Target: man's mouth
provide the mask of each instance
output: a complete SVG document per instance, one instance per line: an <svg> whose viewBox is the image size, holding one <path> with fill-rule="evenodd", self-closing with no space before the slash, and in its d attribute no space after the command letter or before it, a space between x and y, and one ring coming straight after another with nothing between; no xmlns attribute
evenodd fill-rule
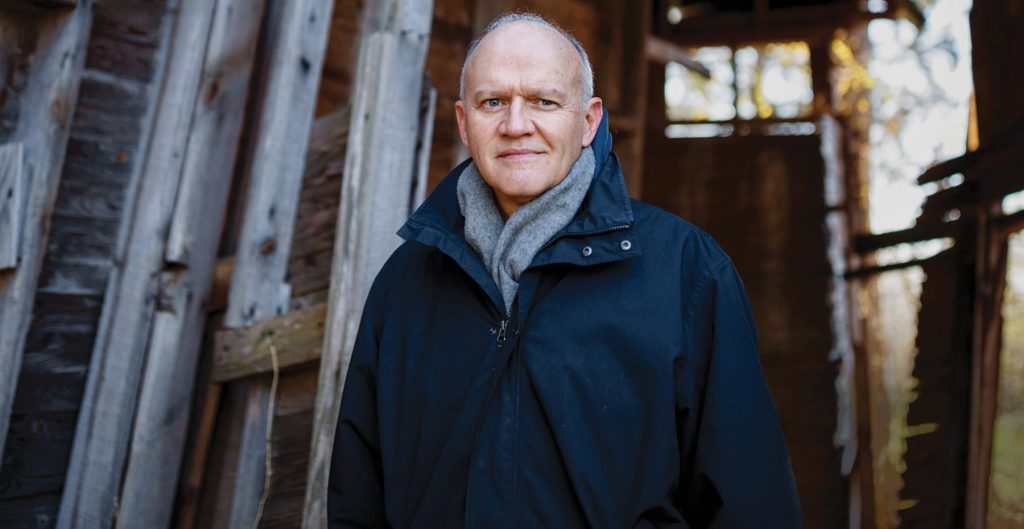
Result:
<svg viewBox="0 0 1024 529"><path fill-rule="evenodd" d="M526 149L509 149L499 153L498 158L511 160L528 158L540 154L540 152L538 151Z"/></svg>

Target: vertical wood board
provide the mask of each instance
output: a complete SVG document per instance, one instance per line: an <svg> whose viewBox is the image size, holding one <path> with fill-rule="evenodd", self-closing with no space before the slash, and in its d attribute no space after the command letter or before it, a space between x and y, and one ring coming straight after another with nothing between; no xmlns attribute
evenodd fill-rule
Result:
<svg viewBox="0 0 1024 529"><path fill-rule="evenodd" d="M201 341L206 318L205 302L210 294L218 244L244 116L244 109L264 4L263 0L221 0L214 5L210 33L176 202L164 259L170 266L161 273L161 293L146 354L147 359L127 467L118 524L125 527L169 527L173 503L184 446Z"/></svg>
<svg viewBox="0 0 1024 529"><path fill-rule="evenodd" d="M168 224L174 207L210 24L212 5L196 0L185 0L180 5L172 4L161 14L162 36L159 42L154 82L149 90L148 117L139 142L145 146L133 169L126 208L126 216L119 233L115 259L120 265L112 270L90 364L89 375L80 413L63 497L57 523L58 528L102 528L111 526L120 492L146 350L159 291L157 279L163 266L163 254Z"/></svg>
<svg viewBox="0 0 1024 529"><path fill-rule="evenodd" d="M28 190L23 169L23 146L21 142L13 142L0 145L0 270L16 268L18 261L21 232L24 221L24 195Z"/></svg>
<svg viewBox="0 0 1024 529"><path fill-rule="evenodd" d="M330 295L314 415L313 435L302 527L310 529L326 526L326 489L337 414L345 375L364 301L374 276L399 242L394 232L408 216L410 197L400 191L410 192L417 167L416 144L421 125L411 116L420 116L423 71L429 39L433 8L431 0L395 0L379 3L366 13L354 99L332 266Z"/></svg>
<svg viewBox="0 0 1024 529"><path fill-rule="evenodd" d="M69 13L52 14L39 20L37 49L21 101L20 114L33 119L19 119L11 140L21 142L23 151L22 180L28 195L25 200L19 245L20 263L16 270L0 272L0 454L2 454L15 393L16 379L20 370L27 331L30 323L35 289L45 248L49 219L58 186L69 134L69 126L75 107L92 17L92 0L83 0L79 8Z"/></svg>
<svg viewBox="0 0 1024 529"><path fill-rule="evenodd" d="M281 4L274 21L265 70L265 83L250 160L245 206L224 323L228 327L246 326L288 311L290 288L285 279L311 125L315 108L333 2L329 0L297 0ZM249 529L255 523L265 478L266 428L269 385L260 379L247 383L245 410L231 501L225 508L229 510L227 526Z"/></svg>

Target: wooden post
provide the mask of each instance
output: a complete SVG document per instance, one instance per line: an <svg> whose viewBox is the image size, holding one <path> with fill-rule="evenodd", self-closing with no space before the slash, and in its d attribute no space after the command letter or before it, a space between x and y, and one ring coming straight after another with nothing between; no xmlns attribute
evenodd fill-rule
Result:
<svg viewBox="0 0 1024 529"><path fill-rule="evenodd" d="M157 73L149 91L148 118L140 144L147 147L134 168L115 254L116 267L112 270L104 297L104 304L95 341L57 522L57 528L106 528L112 525L121 487L145 357L156 305L166 306L167 300L158 300L161 286L153 279L161 276L166 233L175 206L183 161L213 9L207 1L185 0L181 4L168 7L160 22L164 27L159 46ZM161 277L166 286L170 278Z"/></svg>
<svg viewBox="0 0 1024 529"><path fill-rule="evenodd" d="M79 79L84 63L86 45L92 21L92 0L82 0L80 6L72 11L51 12L38 19L36 46L40 48L33 58L20 105L20 118L10 141L20 143L22 165L20 178L26 183L23 209L18 215L26 219L17 232L19 260L17 268L0 271L0 455L3 451L27 334L31 318L35 291L45 249L47 228L55 199L69 135L69 127L78 97ZM12 27L2 24L4 31ZM14 32L22 29L14 25Z"/></svg>
<svg viewBox="0 0 1024 529"><path fill-rule="evenodd" d="M282 3L268 52L264 94L254 135L254 150L251 154L249 181L235 265L225 318L225 327L244 327L287 312L290 289L285 280L297 205L333 5L332 0L296 0ZM237 455L234 483L228 518L228 527L250 529L255 522L260 498L264 489L269 383L254 379L248 385L240 448Z"/></svg>
<svg viewBox="0 0 1024 529"><path fill-rule="evenodd" d="M184 158L177 200L174 207L164 256L165 268L160 274L160 290L151 333L146 349L146 361L118 516L118 527L169 528L187 431L198 359L207 313L204 303L210 295L220 234L244 118L245 104L263 12L264 0L219 0L209 15L212 19L208 41L197 37L195 45L206 52Z"/></svg>
<svg viewBox="0 0 1024 529"><path fill-rule="evenodd" d="M302 528L314 529L326 527L326 489L338 409L346 371L366 295L377 271L401 240L394 234L408 215L410 196L397 190L410 190L417 170L417 137L420 132L421 89L433 11L432 0L387 0L368 5L360 48L359 66L354 95L333 258L328 308L314 416L313 433Z"/></svg>
<svg viewBox="0 0 1024 529"><path fill-rule="evenodd" d="M23 168L23 146L20 141L0 145L0 271L14 268L18 265L19 251L19 245L24 218L24 194L28 191Z"/></svg>

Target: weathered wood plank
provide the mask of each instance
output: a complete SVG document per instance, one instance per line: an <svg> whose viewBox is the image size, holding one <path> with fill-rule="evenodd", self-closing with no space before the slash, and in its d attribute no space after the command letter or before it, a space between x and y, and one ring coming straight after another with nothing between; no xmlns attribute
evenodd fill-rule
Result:
<svg viewBox="0 0 1024 529"><path fill-rule="evenodd" d="M260 529L291 529L296 527L297 517L303 505L313 421L313 411L315 400L318 374L315 368L280 375L271 439L270 456L272 474L267 501L259 524Z"/></svg>
<svg viewBox="0 0 1024 529"><path fill-rule="evenodd" d="M201 341L207 313L203 302L210 296L220 235L244 118L244 107L251 76L264 5L263 0L222 0L202 19L211 27L208 37L195 44L206 51L178 193L163 261L174 264L162 272L162 291L146 353L147 360L127 468L117 525L124 527L168 527L171 522L174 495L181 466Z"/></svg>
<svg viewBox="0 0 1024 529"><path fill-rule="evenodd" d="M298 297L329 288L330 262L336 227L345 148L350 117L346 106L342 109L317 119L313 125L300 198L295 224L292 247L289 258L287 279L292 286L292 297Z"/></svg>
<svg viewBox="0 0 1024 529"><path fill-rule="evenodd" d="M193 0L161 7L148 22L160 26L154 59L152 83L147 84L147 118L138 142L149 147L135 160L125 207L126 217L119 234L113 258L120 265L112 270L94 346L57 525L58 528L111 527L120 494L145 359L145 349L156 310L166 308L165 299L160 299L160 285L152 279L161 273L167 228L174 208L199 80L212 10L210 3Z"/></svg>
<svg viewBox="0 0 1024 529"><path fill-rule="evenodd" d="M3 452L27 331L30 324L34 293L43 257L49 215L55 198L69 134L70 121L76 105L79 82L92 16L92 0L82 0L81 8L67 14L55 14L37 19L34 27L19 26L18 30L35 31L37 52L32 59L24 92L20 98L19 118L9 141L22 143L27 198L23 215L27 222L21 227L20 262L17 270L0 272L0 453Z"/></svg>
<svg viewBox="0 0 1024 529"><path fill-rule="evenodd" d="M326 526L326 486L338 407L347 366L366 295L377 271L400 241L394 232L408 216L412 183L417 167L417 137L421 130L420 123L408 117L420 115L423 72L431 27L433 4L432 0L390 0L367 6L352 113L353 118L346 152L344 177L332 266L330 295L314 417L313 434L302 527L312 529Z"/></svg>
<svg viewBox="0 0 1024 529"><path fill-rule="evenodd" d="M22 227L24 223L25 194L27 190L23 168L23 147L21 141L0 145L0 270L15 268L18 264L19 254L19 245Z"/></svg>
<svg viewBox="0 0 1024 529"><path fill-rule="evenodd" d="M241 327L287 312L290 288L285 279L310 132L334 1L329 0L298 0L277 5L267 51L264 84L250 158L244 217L242 221L232 280L224 322L226 327ZM239 450L235 462L234 490L229 503L224 506L229 512L228 527L247 529L254 526L265 477L266 427L269 387L263 380L249 382Z"/></svg>
<svg viewBox="0 0 1024 529"><path fill-rule="evenodd" d="M225 329L217 332L212 379L216 382L223 382L256 374L272 372L273 367L270 347L275 347L278 366L281 369L319 359L323 339L326 304L322 303L305 309L299 310L241 329Z"/></svg>
<svg viewBox="0 0 1024 529"><path fill-rule="evenodd" d="M220 407L222 384L208 384L204 393L199 399L199 417L193 421L198 425L193 436L192 448L189 452L189 457L183 470L182 482L179 487L177 517L176 526L180 529L194 529L199 508L200 493L205 473L217 416L217 412Z"/></svg>
<svg viewBox="0 0 1024 529"><path fill-rule="evenodd" d="M261 106L250 165L249 183L245 203L246 211L240 234L234 273L224 325L231 327L244 326L287 311L288 289L284 282L310 131L333 1L324 0L301 0L282 5L272 47L269 51L265 93Z"/></svg>

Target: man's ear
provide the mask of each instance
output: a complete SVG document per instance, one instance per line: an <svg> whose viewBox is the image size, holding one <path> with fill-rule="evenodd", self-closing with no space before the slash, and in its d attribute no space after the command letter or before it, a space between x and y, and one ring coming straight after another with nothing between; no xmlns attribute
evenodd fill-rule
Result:
<svg viewBox="0 0 1024 529"><path fill-rule="evenodd" d="M458 127L462 143L467 147L469 147L468 142L468 137L466 129L466 114L464 102L461 99L455 102L455 110Z"/></svg>
<svg viewBox="0 0 1024 529"><path fill-rule="evenodd" d="M582 148L588 147L593 141L599 127L603 114L603 103L601 99L597 97L592 97L588 102L585 111L586 130L583 137Z"/></svg>

